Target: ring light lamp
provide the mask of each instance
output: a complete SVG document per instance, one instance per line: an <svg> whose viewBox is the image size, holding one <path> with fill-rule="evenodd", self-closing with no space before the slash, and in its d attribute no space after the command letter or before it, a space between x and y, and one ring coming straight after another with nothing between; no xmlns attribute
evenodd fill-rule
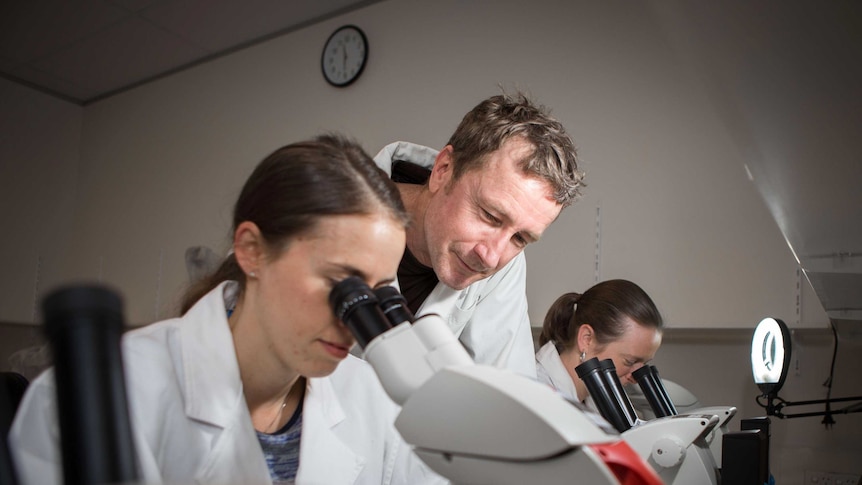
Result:
<svg viewBox="0 0 862 485"><path fill-rule="evenodd" d="M751 360L753 377L755 382L763 394L775 396L781 388L786 378L791 356L791 340L789 330L783 321L772 318L765 318L758 325L755 330L751 346Z"/></svg>
<svg viewBox="0 0 862 485"><path fill-rule="evenodd" d="M830 417L834 414L848 414L862 411L862 404L855 401L862 401L862 396L791 402L785 400L778 396L787 376L791 355L791 337L788 327L783 321L773 318L765 318L757 325L752 339L751 352L752 376L762 394L757 399L757 403L766 409L767 415L783 419L810 416L825 416L824 423L830 425L835 422ZM825 411L787 414L782 409L789 406L812 405L825 404ZM849 402L852 403L844 408L833 410L830 405L839 402ZM766 399L766 403L761 402L762 397Z"/></svg>

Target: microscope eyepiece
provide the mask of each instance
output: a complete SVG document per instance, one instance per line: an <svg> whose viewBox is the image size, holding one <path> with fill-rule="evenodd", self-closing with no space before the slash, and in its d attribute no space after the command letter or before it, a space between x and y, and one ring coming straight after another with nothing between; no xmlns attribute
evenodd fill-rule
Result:
<svg viewBox="0 0 862 485"><path fill-rule="evenodd" d="M657 369L654 365L645 365L632 373L633 378L635 379L642 391L656 417L661 417L672 416L678 414L676 409L662 382Z"/></svg>
<svg viewBox="0 0 862 485"><path fill-rule="evenodd" d="M642 379L651 375L651 371L649 365L645 365L632 372L632 376L636 381L640 381Z"/></svg>
<svg viewBox="0 0 862 485"><path fill-rule="evenodd" d="M584 383L601 415L616 429L621 433L631 428L633 424L632 416L634 411L629 412L625 406L627 399L621 386L618 379L614 382L605 375L611 372L616 379L615 368L612 360L608 359L601 361L594 357L579 364L575 369L579 377Z"/></svg>
<svg viewBox="0 0 862 485"><path fill-rule="evenodd" d="M366 304L377 304L378 300L371 289L358 277L352 276L341 281L334 286L329 295L329 301L337 318L343 320L350 317L351 313L359 306Z"/></svg>
<svg viewBox="0 0 862 485"><path fill-rule="evenodd" d="M390 286L383 286L373 290L379 301L379 306L393 327L405 322L414 322L414 316L412 312L409 308L406 300L402 294L394 287Z"/></svg>
<svg viewBox="0 0 862 485"><path fill-rule="evenodd" d="M355 337L360 346L364 349L374 338L393 327L379 306L378 298L368 285L359 277L351 276L336 284L331 291L329 297L329 302L336 317L344 323Z"/></svg>
<svg viewBox="0 0 862 485"><path fill-rule="evenodd" d="M575 368L576 371L579 378L583 379L587 376L601 368L600 361L594 357L583 362Z"/></svg>

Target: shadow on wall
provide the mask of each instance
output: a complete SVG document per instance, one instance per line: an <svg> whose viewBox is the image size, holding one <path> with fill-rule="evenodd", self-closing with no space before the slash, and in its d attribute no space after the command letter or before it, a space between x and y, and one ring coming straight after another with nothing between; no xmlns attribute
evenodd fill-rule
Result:
<svg viewBox="0 0 862 485"><path fill-rule="evenodd" d="M50 351L42 334L41 327L37 325L0 323L0 371L10 371L19 373L31 381L50 365L51 360Z"/></svg>
<svg viewBox="0 0 862 485"><path fill-rule="evenodd" d="M41 325L31 324L0 323L0 371L10 371L19 373L31 381L45 369L51 365L51 359L50 350L42 334ZM190 284L195 283L218 267L221 258L211 249L205 246L194 246L186 249L184 256Z"/></svg>

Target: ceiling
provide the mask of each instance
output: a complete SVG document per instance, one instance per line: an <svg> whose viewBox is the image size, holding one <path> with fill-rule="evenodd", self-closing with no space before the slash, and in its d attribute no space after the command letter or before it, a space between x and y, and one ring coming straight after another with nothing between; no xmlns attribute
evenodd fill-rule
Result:
<svg viewBox="0 0 862 485"><path fill-rule="evenodd" d="M656 0L649 2L670 44L703 81L717 111L737 145L741 158L832 321L862 321L862 1L692 2L688 0ZM78 104L87 104L185 68L314 23L381 0L111 0L5 0L0 3L0 75Z"/></svg>
<svg viewBox="0 0 862 485"><path fill-rule="evenodd" d="M86 104L191 66L380 0L78 0L3 0L0 4L0 76L78 104Z"/></svg>

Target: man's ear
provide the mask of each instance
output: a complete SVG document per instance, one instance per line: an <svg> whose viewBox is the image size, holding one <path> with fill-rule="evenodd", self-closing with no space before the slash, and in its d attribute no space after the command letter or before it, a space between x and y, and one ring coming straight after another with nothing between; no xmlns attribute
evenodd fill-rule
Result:
<svg viewBox="0 0 862 485"><path fill-rule="evenodd" d="M446 188L452 179L453 173L453 147L447 144L438 154L435 160L431 175L429 179L428 186L430 192L434 193L442 188Z"/></svg>
<svg viewBox="0 0 862 485"><path fill-rule="evenodd" d="M259 270L263 262L265 255L265 243L260 230L257 225L249 221L243 221L237 228L234 235L233 250L237 261L243 272L247 274L255 272Z"/></svg>

